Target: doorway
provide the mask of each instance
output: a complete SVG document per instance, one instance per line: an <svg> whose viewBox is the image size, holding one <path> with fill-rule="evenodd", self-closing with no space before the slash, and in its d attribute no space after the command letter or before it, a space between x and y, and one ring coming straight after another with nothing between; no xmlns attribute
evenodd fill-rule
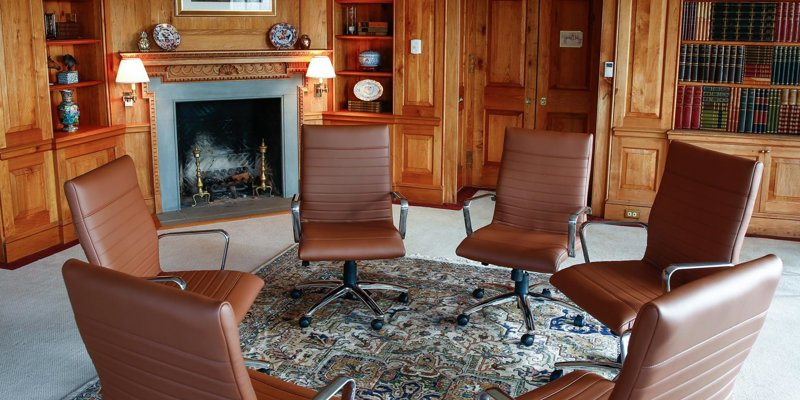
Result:
<svg viewBox="0 0 800 400"><path fill-rule="evenodd" d="M459 186L495 188L502 153L505 127L519 127L561 131L594 132L596 123L602 0L462 0L461 85L463 89L463 107L460 120L461 153L459 167Z"/></svg>

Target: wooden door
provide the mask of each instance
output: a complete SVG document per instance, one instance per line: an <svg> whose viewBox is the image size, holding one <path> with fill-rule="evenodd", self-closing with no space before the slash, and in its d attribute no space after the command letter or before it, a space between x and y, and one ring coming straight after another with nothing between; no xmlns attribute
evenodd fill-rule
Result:
<svg viewBox="0 0 800 400"><path fill-rule="evenodd" d="M534 100L536 108L535 129L591 133L595 132L597 101L597 88L600 71L599 52L602 4L602 0L540 0L539 4L537 82Z"/></svg>
<svg viewBox="0 0 800 400"><path fill-rule="evenodd" d="M464 129L465 167L472 172L467 177L466 184L483 187L493 187L496 183L506 127L533 127L533 108L526 104L526 93L532 92L535 81L532 75L536 71L531 67L535 61L535 0L468 0L465 4L465 14L464 39L466 44L462 56L462 67L466 72L464 79L465 92Z"/></svg>

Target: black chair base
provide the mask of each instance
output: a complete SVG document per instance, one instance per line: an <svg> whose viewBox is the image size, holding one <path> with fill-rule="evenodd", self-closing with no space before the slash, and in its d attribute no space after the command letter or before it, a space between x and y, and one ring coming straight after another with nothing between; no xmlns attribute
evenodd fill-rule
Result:
<svg viewBox="0 0 800 400"><path fill-rule="evenodd" d="M303 289L317 289L321 288L332 289L299 320L299 325L303 328L310 326L313 314L320 309L335 300L350 295L364 303L373 313L375 317L371 322L371 327L376 330L382 329L384 322L384 312L367 291L372 290L386 290L400 292L398 300L404 303L408 302L408 288L403 286L371 281L358 281L357 265L355 261L345 261L343 268L343 281L314 281L297 284L290 294L293 299L301 298Z"/></svg>

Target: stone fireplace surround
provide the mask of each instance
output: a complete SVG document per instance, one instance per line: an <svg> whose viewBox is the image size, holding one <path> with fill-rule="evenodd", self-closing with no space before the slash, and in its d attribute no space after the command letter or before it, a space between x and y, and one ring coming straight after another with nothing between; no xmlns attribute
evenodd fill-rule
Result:
<svg viewBox="0 0 800 400"><path fill-rule="evenodd" d="M304 72L311 57L318 55L331 55L329 50L257 50L253 51L206 51L131 53L121 53L121 58L142 58L152 82L144 85L144 97L149 99L151 134L153 146L153 159L154 183L157 213L180 210L180 179L178 166L175 109L175 103L185 101L280 98L282 106L282 155L283 177L274 177L283 181L283 196L290 197L299 190L299 155L298 136L303 112L301 87L305 86Z"/></svg>

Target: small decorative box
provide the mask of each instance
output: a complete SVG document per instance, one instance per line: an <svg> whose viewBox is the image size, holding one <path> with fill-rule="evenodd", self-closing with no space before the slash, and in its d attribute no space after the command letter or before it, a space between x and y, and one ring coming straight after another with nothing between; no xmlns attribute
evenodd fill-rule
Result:
<svg viewBox="0 0 800 400"><path fill-rule="evenodd" d="M78 77L78 71L63 71L56 74L58 84L74 84L79 82Z"/></svg>

